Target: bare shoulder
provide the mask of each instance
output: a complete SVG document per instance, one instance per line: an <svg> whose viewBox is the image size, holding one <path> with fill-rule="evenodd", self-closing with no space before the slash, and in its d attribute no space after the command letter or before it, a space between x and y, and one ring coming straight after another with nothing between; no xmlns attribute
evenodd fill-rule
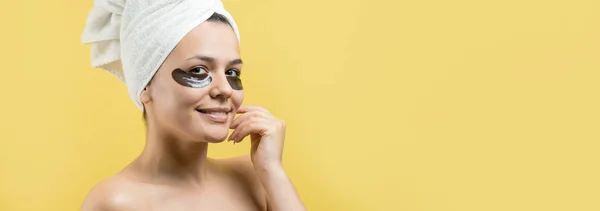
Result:
<svg viewBox="0 0 600 211"><path fill-rule="evenodd" d="M89 191L84 200L81 209L83 211L109 211L132 210L138 209L139 201L135 199L136 193L139 190L134 182L116 174L102 181L96 185Z"/></svg>
<svg viewBox="0 0 600 211"><path fill-rule="evenodd" d="M250 155L241 155L243 156L239 156L225 159L221 159L216 162L218 162L222 165L233 170L243 171L249 173L254 174L254 171L253 164L251 160Z"/></svg>
<svg viewBox="0 0 600 211"><path fill-rule="evenodd" d="M253 164L249 155L240 156L224 159L219 160L220 166L226 168L232 175L249 183L256 185L261 185L259 180L254 169Z"/></svg>
<svg viewBox="0 0 600 211"><path fill-rule="evenodd" d="M215 164L216 164L226 171L230 178L240 185L239 187L243 187L247 193L252 195L255 201L259 203L264 207L266 207L266 195L265 190L261 182L257 176L254 169L253 164L249 155L240 156L224 159L215 160Z"/></svg>

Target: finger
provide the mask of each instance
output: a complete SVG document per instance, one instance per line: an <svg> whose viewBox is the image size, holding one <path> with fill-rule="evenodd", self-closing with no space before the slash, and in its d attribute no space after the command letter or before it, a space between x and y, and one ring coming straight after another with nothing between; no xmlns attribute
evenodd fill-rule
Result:
<svg viewBox="0 0 600 211"><path fill-rule="evenodd" d="M230 137L230 141L231 140L235 142L238 143L241 141L247 136L254 133L255 134L263 135L266 134L267 128L268 123L264 120L259 120L255 121L248 121L244 122L238 126L238 128L234 131Z"/></svg>
<svg viewBox="0 0 600 211"><path fill-rule="evenodd" d="M242 106L238 109L238 113L245 113L253 111L257 111L264 112L270 114L270 112L266 109L260 106L246 105L247 106Z"/></svg>
<svg viewBox="0 0 600 211"><path fill-rule="evenodd" d="M239 124L245 121L246 121L252 117L258 115L255 113L245 113L239 116L234 119L230 126L230 129L234 129L238 127Z"/></svg>
<svg viewBox="0 0 600 211"><path fill-rule="evenodd" d="M229 141L233 141L234 143L234 144L239 142L244 139L247 135L243 135L249 132L247 132L248 129L246 125L249 124L245 122L241 124L241 127L236 128L231 134L229 138Z"/></svg>
<svg viewBox="0 0 600 211"><path fill-rule="evenodd" d="M256 130L261 127L265 127L268 123L269 122L259 119L254 119L251 121L245 121L240 124L232 133L230 136L230 140L235 141L233 142L238 142L245 138L245 137L251 133L256 132L261 132L261 130Z"/></svg>
<svg viewBox="0 0 600 211"><path fill-rule="evenodd" d="M230 126L230 129L234 129L238 127L238 125L245 121L261 118L268 119L270 118L265 114L260 112L248 112L250 113L245 113L234 119L234 120Z"/></svg>

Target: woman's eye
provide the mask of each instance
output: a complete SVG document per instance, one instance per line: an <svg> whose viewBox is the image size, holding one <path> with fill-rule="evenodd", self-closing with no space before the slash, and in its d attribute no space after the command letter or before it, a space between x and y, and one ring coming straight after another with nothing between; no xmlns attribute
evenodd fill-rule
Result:
<svg viewBox="0 0 600 211"><path fill-rule="evenodd" d="M227 70L226 73L227 76L239 77L240 75L241 74L239 70L235 69L229 69L231 70Z"/></svg>
<svg viewBox="0 0 600 211"><path fill-rule="evenodd" d="M195 67L193 67L189 69L189 72L195 74L205 74L209 72L206 69L206 68L199 66Z"/></svg>

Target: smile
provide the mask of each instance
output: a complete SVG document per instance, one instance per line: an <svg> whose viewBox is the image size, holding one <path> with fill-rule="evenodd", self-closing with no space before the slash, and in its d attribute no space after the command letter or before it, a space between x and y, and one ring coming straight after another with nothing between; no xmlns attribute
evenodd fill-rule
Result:
<svg viewBox="0 0 600 211"><path fill-rule="evenodd" d="M199 109L197 109L195 110L201 113L209 114L214 115L227 115L229 112L212 111L207 111Z"/></svg>
<svg viewBox="0 0 600 211"><path fill-rule="evenodd" d="M228 114L230 113L231 109L232 108L196 108L195 110L200 113L203 117L211 121L219 123L226 123L228 119Z"/></svg>

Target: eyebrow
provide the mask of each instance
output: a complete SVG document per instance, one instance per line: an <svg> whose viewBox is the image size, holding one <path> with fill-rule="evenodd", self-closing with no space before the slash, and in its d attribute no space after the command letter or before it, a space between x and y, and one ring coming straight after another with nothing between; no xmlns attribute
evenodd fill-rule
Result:
<svg viewBox="0 0 600 211"><path fill-rule="evenodd" d="M212 57L204 56L200 55L196 55L186 59L188 60L197 59L195 60L200 60L211 63L215 63L216 59ZM232 65L243 64L243 61L240 59L235 59L231 61L227 64L230 66Z"/></svg>

